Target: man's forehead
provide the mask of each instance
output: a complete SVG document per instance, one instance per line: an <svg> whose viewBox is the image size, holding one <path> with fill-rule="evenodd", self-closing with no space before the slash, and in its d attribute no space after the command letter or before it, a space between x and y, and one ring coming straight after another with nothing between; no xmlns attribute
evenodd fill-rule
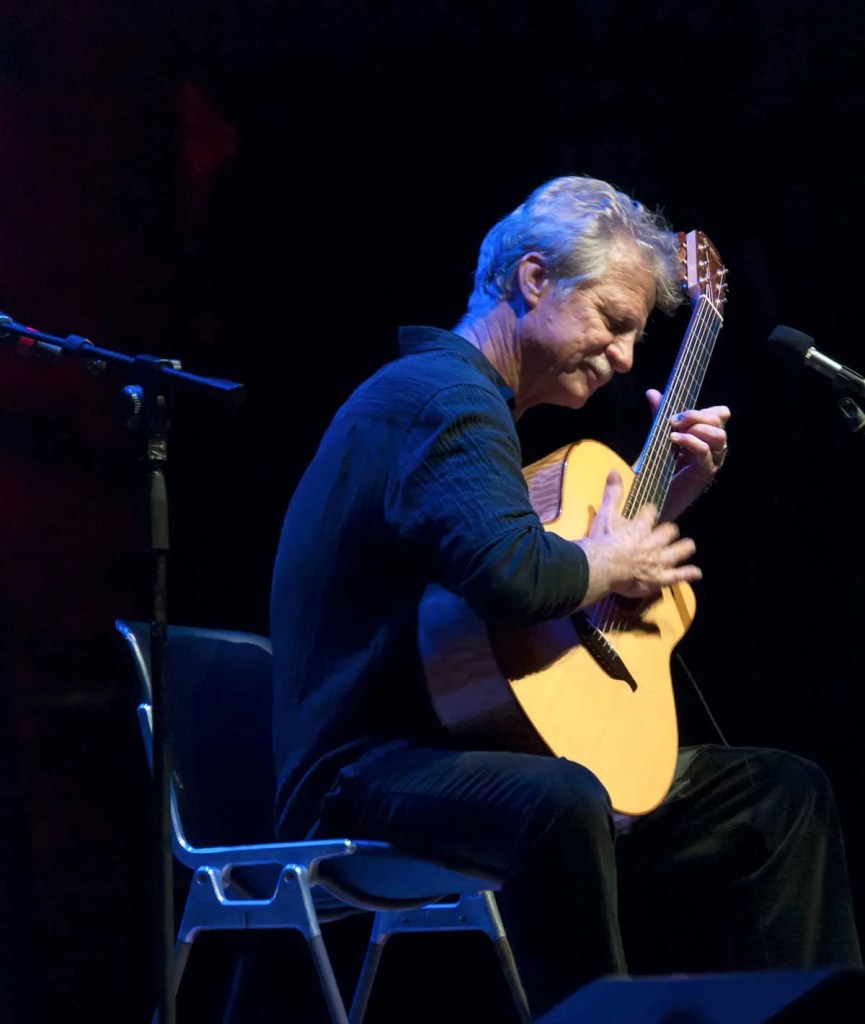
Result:
<svg viewBox="0 0 865 1024"><path fill-rule="evenodd" d="M613 272L607 272L596 281L593 289L598 298L608 307L634 312L635 306L641 313L648 315L654 306L656 295L655 281L650 271L644 266L635 265L629 270L623 267L618 268Z"/></svg>

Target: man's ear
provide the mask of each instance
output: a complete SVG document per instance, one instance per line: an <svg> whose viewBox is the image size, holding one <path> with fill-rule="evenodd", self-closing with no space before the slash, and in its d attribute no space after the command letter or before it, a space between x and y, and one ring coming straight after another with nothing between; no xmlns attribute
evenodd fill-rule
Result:
<svg viewBox="0 0 865 1024"><path fill-rule="evenodd" d="M528 308L534 308L537 304L544 289L550 283L546 264L543 257L538 252L529 252L522 257L517 267L517 280L519 291L523 300Z"/></svg>

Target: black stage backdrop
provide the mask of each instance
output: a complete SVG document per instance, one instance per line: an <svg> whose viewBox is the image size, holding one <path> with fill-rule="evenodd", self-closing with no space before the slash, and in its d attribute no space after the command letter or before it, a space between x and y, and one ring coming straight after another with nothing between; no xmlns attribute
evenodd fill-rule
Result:
<svg viewBox="0 0 865 1024"><path fill-rule="evenodd" d="M684 524L699 547L698 616L679 649L730 741L788 748L820 762L833 780L846 827L857 910L865 925L865 821L860 800L864 565L860 500L865 444L842 420L830 383L768 345L768 332L780 321L808 332L834 358L865 372L860 340L864 24L857 4L729 0L725 5L493 2L191 0L137 5L101 0L70 4L0 2L0 310L51 334L84 334L103 347L182 359L185 370L246 383L249 400L232 413L191 398L175 407L169 454L172 549L168 580L170 620L267 631L269 574L283 509L333 410L365 375L393 354L400 322L452 325L462 312L484 230L545 179L568 172L604 177L665 212L678 228L705 230L730 270L727 314L703 396L732 406L729 466ZM112 636L115 616L149 614L136 521L137 449L115 410L116 382L92 377L75 365L38 363L7 342L0 350L2 730L2 963L8 983L29 1004L24 1020L147 1021L152 993L148 781L132 714L134 692ZM688 317L654 320L634 372L578 413L535 412L522 423L527 460L583 436L598 437L632 459L649 428L644 388L663 387ZM677 666L685 738L711 738L709 727ZM187 1020L205 1019L203 983ZM228 955L213 943L193 960ZM435 952L458 979L460 963Z"/></svg>

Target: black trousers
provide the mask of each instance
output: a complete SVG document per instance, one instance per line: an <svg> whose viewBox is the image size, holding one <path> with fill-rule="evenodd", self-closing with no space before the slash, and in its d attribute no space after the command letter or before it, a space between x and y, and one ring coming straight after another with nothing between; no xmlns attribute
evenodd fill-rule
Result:
<svg viewBox="0 0 865 1024"><path fill-rule="evenodd" d="M604 974L862 966L839 820L830 785L819 767L808 761L777 750L709 745L682 749L674 784L665 802L652 813L617 828L605 789L590 771L568 760L513 753L407 749L369 755L343 771L324 802L316 834L385 840L452 865L497 872L505 881L498 901L535 1015L540 1015L592 979Z"/></svg>

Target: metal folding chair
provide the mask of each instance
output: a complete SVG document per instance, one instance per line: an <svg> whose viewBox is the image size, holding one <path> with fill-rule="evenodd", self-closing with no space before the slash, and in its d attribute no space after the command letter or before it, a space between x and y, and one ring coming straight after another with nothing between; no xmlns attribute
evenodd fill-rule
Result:
<svg viewBox="0 0 865 1024"><path fill-rule="evenodd" d="M304 935L332 1024L362 1024L385 942L397 933L475 930L487 933L494 945L520 1021L530 1022L530 1011L494 897L501 880L477 876L405 854L386 843L346 838L285 843L275 842L272 817L275 786L271 755L272 660L270 639L248 632L179 626L167 627L165 721L171 740L171 806L174 856L193 873L177 937L174 972L175 997L195 938L202 930L294 929ZM372 934L350 1009L346 1009L322 935L322 924L365 910L373 914ZM131 656L140 687L139 720L148 760L152 763L150 623L117 620L116 626Z"/></svg>

